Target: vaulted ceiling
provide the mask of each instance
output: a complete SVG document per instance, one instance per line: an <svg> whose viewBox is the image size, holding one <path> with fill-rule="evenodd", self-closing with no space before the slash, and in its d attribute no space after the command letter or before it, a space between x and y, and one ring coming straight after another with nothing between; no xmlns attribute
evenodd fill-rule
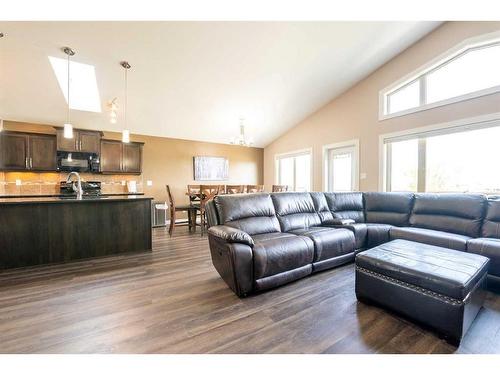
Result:
<svg viewBox="0 0 500 375"><path fill-rule="evenodd" d="M263 147L438 26L439 22L0 22L0 31L6 35L0 39L0 119L62 125L66 118L66 102L48 57L66 58L60 47L69 46L76 51L73 61L94 66L102 113L72 110L72 123L77 127L115 131L123 130L124 69L118 64L125 59L132 65L128 79L128 126L132 133L225 143L239 132L238 119L244 117L247 134L253 138L256 146ZM111 124L107 103L117 96L119 105L117 124Z"/></svg>

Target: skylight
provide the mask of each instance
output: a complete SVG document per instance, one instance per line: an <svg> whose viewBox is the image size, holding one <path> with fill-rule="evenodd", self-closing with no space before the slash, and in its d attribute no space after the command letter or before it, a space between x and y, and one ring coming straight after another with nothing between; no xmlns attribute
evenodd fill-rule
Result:
<svg viewBox="0 0 500 375"><path fill-rule="evenodd" d="M95 72L95 66L71 61L70 64L70 75L71 83L70 87L71 93L70 104L70 108L76 110L96 112L101 112L101 105ZM68 103L67 82L67 59L49 56L49 59L59 84L61 90L65 98Z"/></svg>

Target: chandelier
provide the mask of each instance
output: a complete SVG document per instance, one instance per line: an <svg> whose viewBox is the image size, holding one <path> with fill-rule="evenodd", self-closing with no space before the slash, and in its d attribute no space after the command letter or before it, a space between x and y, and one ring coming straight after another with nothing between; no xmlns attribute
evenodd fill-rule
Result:
<svg viewBox="0 0 500 375"><path fill-rule="evenodd" d="M242 146L249 147L253 145L253 140L250 138L247 139L245 135L245 127L243 123L245 119L241 118L240 119L240 133L239 137L233 137L230 142L230 144L234 145L238 145Z"/></svg>

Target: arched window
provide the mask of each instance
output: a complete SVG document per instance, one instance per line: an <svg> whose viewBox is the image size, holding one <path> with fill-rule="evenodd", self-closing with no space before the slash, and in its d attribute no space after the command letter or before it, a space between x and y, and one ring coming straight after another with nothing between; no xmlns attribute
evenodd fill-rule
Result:
<svg viewBox="0 0 500 375"><path fill-rule="evenodd" d="M500 33L495 33L467 40L416 71L380 92L380 119L394 117L493 93L500 92Z"/></svg>

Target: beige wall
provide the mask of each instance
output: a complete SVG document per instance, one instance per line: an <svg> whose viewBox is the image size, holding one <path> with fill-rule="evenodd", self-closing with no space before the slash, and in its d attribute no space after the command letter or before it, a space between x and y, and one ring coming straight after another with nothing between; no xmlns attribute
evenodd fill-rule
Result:
<svg viewBox="0 0 500 375"><path fill-rule="evenodd" d="M482 34L500 30L500 22L447 22L399 55L353 87L304 120L295 127L269 145L264 150L264 182L267 188L275 182L274 159L276 154L307 148L313 148L313 189L319 191L323 190L322 175L322 145L360 139L360 173L366 173L366 179L360 180L360 190L378 190L379 168L379 135L398 131L456 120L500 111L500 94L495 94L382 121L378 121L379 91L386 87L467 38Z"/></svg>
<svg viewBox="0 0 500 375"><path fill-rule="evenodd" d="M137 176L117 175L113 176L93 175L85 175L87 179L101 180L107 182L108 192L118 192L115 190L124 189L120 182L133 179L138 182L140 190L158 200L166 200L165 184L170 184L178 204L187 203L185 193L187 184L200 184L193 180L193 156L223 156L229 158L229 180L225 182L203 182L207 184L215 183L230 184L263 184L263 148L251 148L212 143L191 141L158 137L131 135L131 140L145 143L143 151L143 175ZM34 189L35 182L42 182L46 184L50 182L56 182L62 177L57 173L39 173L23 172L21 173L0 173L0 180L8 181L10 189L15 189L11 193L19 192L29 194L38 193ZM53 126L4 121L5 130L11 130L46 133L55 133ZM108 139L121 139L120 133L104 132L104 137ZM18 188L10 185L15 183L15 179L21 179L24 187ZM146 183L149 179L154 183L150 188ZM51 187L45 186L46 191Z"/></svg>

